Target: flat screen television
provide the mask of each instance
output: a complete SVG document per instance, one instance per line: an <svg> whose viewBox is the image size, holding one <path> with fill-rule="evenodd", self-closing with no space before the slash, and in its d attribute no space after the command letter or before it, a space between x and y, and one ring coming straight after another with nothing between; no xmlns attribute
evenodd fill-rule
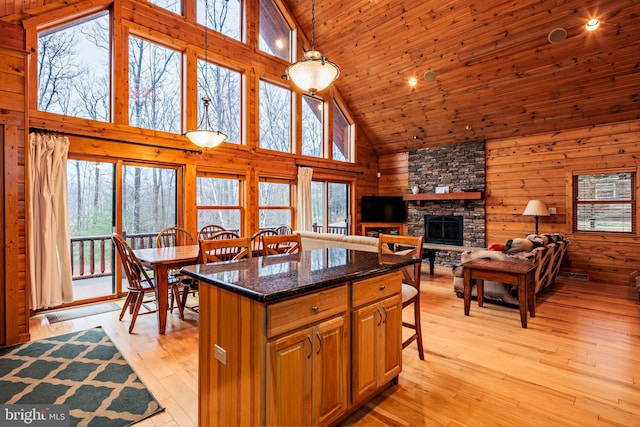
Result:
<svg viewBox="0 0 640 427"><path fill-rule="evenodd" d="M401 196L363 196L361 202L361 212L362 222L391 222L400 223L406 221L406 204Z"/></svg>

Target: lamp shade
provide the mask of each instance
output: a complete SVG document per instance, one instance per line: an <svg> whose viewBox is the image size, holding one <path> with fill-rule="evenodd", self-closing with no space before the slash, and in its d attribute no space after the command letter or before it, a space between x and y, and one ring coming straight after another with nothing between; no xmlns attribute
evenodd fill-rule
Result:
<svg viewBox="0 0 640 427"><path fill-rule="evenodd" d="M219 145L226 139L227 135L219 131L207 130L193 130L185 133L185 136L193 143L198 146L202 148L211 148L215 147Z"/></svg>
<svg viewBox="0 0 640 427"><path fill-rule="evenodd" d="M299 88L314 95L317 91L321 91L329 86L337 79L340 74L340 68L335 64L328 60L315 50L311 50L304 53L304 59L290 65L285 72L285 76L292 81Z"/></svg>
<svg viewBox="0 0 640 427"><path fill-rule="evenodd" d="M530 200L527 205L522 215L529 216L551 216L544 202L540 200Z"/></svg>

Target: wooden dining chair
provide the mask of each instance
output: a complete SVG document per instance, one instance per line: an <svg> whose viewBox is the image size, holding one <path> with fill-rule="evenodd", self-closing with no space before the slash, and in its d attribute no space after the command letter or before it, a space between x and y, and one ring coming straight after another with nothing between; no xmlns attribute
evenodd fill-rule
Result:
<svg viewBox="0 0 640 427"><path fill-rule="evenodd" d="M164 229L159 232L156 238L156 247L170 247L192 245L196 245L196 240L192 234L187 230L181 227L176 226L172 226Z"/></svg>
<svg viewBox="0 0 640 427"><path fill-rule="evenodd" d="M302 251L302 246L301 237L299 233L294 234L278 235L266 235L262 237L263 249L263 256L286 253L290 254Z"/></svg>
<svg viewBox="0 0 640 427"><path fill-rule="evenodd" d="M250 237L252 250L254 257L262 253L262 246L263 248L262 239L263 236L272 236L277 235L276 231L272 229L263 229L255 233Z"/></svg>
<svg viewBox="0 0 640 427"><path fill-rule="evenodd" d="M190 245L197 245L196 240L192 234L187 230L181 227L176 226L172 226L164 229L159 232L156 239L156 246L160 248L165 247L185 246ZM176 282L180 289L182 308L188 308L194 312L198 312L198 305L187 307L187 301L189 293L195 296L198 290L198 284L197 280L191 277L179 274L179 270L169 270L169 282ZM170 312L173 312L173 294L170 297Z"/></svg>
<svg viewBox="0 0 640 427"><path fill-rule="evenodd" d="M120 314L119 321L123 318L128 307L132 317L128 332L132 333L138 315L148 314L157 312L157 310L148 310L142 313L139 312L143 304L155 302L155 283L149 276L132 249L121 235L114 233L111 237L120 259L128 281L128 294ZM181 319L184 319L184 314L179 295L179 291L177 283L169 283L170 288L169 290L177 302L178 307Z"/></svg>
<svg viewBox="0 0 640 427"><path fill-rule="evenodd" d="M204 264L208 263L235 260L252 257L251 242L249 238L230 238L226 239L199 240L200 250L200 256L199 263Z"/></svg>
<svg viewBox="0 0 640 427"><path fill-rule="evenodd" d="M240 236L237 232L230 231L224 230L226 231L222 231L212 234L209 238L205 239L200 239L203 240L216 240L233 239L240 238Z"/></svg>
<svg viewBox="0 0 640 427"><path fill-rule="evenodd" d="M293 232L291 227L283 224L279 226L274 229L277 234L292 234Z"/></svg>
<svg viewBox="0 0 640 427"><path fill-rule="evenodd" d="M403 341L403 349L414 341L417 341L418 352L420 360L424 360L424 356L420 315L420 290L421 268L422 262L417 263L403 268L402 272L403 276L402 291L402 305L403 309L413 304L414 318L414 323L411 323L403 321L402 325L413 330L413 334ZM406 236L386 234L380 234L378 237L378 254L394 254L410 256L414 256L421 259L422 255L424 237Z"/></svg>
<svg viewBox="0 0 640 427"><path fill-rule="evenodd" d="M200 229L197 236L198 240L207 240L212 238L210 237L219 232L226 231L227 231L224 227L217 225L212 224L204 226Z"/></svg>

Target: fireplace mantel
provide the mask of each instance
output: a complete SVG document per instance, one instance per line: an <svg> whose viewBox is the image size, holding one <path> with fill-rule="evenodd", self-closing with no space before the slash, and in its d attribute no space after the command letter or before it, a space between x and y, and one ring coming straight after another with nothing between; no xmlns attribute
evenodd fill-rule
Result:
<svg viewBox="0 0 640 427"><path fill-rule="evenodd" d="M479 200L483 198L483 192L456 192L454 193L429 193L407 194L403 195L403 200L408 201L415 201L418 206L424 201L435 201L458 200L464 206L467 200Z"/></svg>

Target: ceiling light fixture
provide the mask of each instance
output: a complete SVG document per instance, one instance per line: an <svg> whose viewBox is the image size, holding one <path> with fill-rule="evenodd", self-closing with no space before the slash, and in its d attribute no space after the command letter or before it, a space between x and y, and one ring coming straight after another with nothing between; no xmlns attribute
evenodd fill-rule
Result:
<svg viewBox="0 0 640 427"><path fill-rule="evenodd" d="M413 87L417 85L417 79L415 77L411 77L410 79L409 77L408 84Z"/></svg>
<svg viewBox="0 0 640 427"><path fill-rule="evenodd" d="M184 135L194 144L202 148L212 148L221 144L228 136L218 130L214 131L211 125L209 114L209 106L211 102L211 98L206 94L208 69L209 64L208 61L208 1L205 1L205 53L204 76L204 89L205 93L201 99L203 103L203 113L196 130L187 131Z"/></svg>
<svg viewBox="0 0 640 427"><path fill-rule="evenodd" d="M325 57L321 53L315 49L315 0L312 0L312 23L311 50L304 52L304 59L296 62L287 67L282 77L283 79L292 81L300 89L313 95L331 85L340 75L340 68Z"/></svg>
<svg viewBox="0 0 640 427"><path fill-rule="evenodd" d="M598 19L594 18L593 18L589 20L585 26L586 30L589 31L595 31L600 26L600 22Z"/></svg>

